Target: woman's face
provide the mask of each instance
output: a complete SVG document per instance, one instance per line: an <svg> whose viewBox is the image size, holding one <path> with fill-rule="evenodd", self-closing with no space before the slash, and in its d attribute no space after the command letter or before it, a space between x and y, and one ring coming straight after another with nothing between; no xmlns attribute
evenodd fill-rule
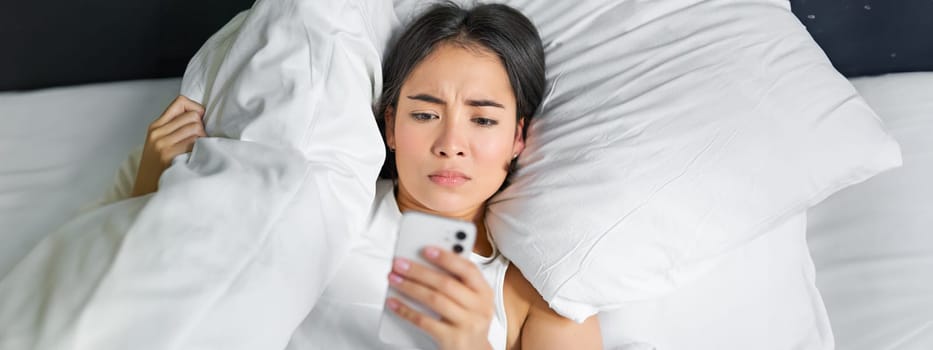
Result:
<svg viewBox="0 0 933 350"><path fill-rule="evenodd" d="M439 44L432 53L416 66L402 85L396 109L386 113L386 139L389 147L394 149L399 185L399 200L420 210L446 216L462 217L474 214L502 185L512 158L523 150L524 144L521 134L522 125L516 125L516 102L506 70L498 58L490 51L451 44Z"/></svg>

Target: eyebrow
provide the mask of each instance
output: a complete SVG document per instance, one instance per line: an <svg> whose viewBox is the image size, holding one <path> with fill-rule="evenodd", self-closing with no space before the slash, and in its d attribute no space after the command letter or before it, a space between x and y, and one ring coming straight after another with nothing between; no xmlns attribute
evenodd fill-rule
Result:
<svg viewBox="0 0 933 350"><path fill-rule="evenodd" d="M446 105L446 101L434 96L427 94L419 94L412 96L407 96L409 99L422 101L435 104ZM485 99L481 100L467 100L466 103L467 105L475 107L492 107L503 108L505 107L501 104L492 100Z"/></svg>

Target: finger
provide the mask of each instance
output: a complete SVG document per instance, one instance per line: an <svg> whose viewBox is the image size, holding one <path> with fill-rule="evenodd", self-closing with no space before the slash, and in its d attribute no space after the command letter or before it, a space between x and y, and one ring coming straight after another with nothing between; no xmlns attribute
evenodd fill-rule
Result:
<svg viewBox="0 0 933 350"><path fill-rule="evenodd" d="M192 136L170 147L160 154L160 160L164 166L170 165L172 160L177 156L181 154L191 152L198 136Z"/></svg>
<svg viewBox="0 0 933 350"><path fill-rule="evenodd" d="M416 281L407 279L395 273L389 273L389 284L398 291L409 298L426 306L445 319L454 324L461 324L465 321L469 314L469 310L465 310L463 306L455 302L445 295L435 290L421 284Z"/></svg>
<svg viewBox="0 0 933 350"><path fill-rule="evenodd" d="M182 95L178 95L158 119L152 123L152 127L159 127L169 122L177 116L187 112L194 112L200 116L203 116L204 112L204 107Z"/></svg>
<svg viewBox="0 0 933 350"><path fill-rule="evenodd" d="M165 146L173 146L192 136L197 136L201 137L206 136L200 123L190 123L180 127L170 134L164 136L156 141L161 143Z"/></svg>
<svg viewBox="0 0 933 350"><path fill-rule="evenodd" d="M491 293L491 288L476 265L471 261L451 251L431 246L427 246L422 251L422 255L431 263L452 274L462 281L466 286L474 291L484 293Z"/></svg>
<svg viewBox="0 0 933 350"><path fill-rule="evenodd" d="M178 147L180 143L189 138L194 137L202 137L204 133L201 126L195 123L191 123L178 129L171 134L163 136L152 141L153 148L156 153L161 154L168 152L170 149Z"/></svg>
<svg viewBox="0 0 933 350"><path fill-rule="evenodd" d="M159 127L151 128L149 136L151 140L158 140L168 135L173 133L180 128L193 123L200 125L203 129L203 124L199 115L194 112L187 112L175 117L175 118Z"/></svg>
<svg viewBox="0 0 933 350"><path fill-rule="evenodd" d="M428 333L433 339L443 339L443 335L450 332L451 326L447 325L440 321L426 315L408 306L400 300L395 298L389 297L386 302L386 306L394 313L405 320Z"/></svg>
<svg viewBox="0 0 933 350"><path fill-rule="evenodd" d="M457 303L467 308L476 306L480 298L476 295L477 293L469 288L456 278L444 272L401 258L397 258L394 263L392 271L408 280L413 281L426 286L443 294Z"/></svg>
<svg viewBox="0 0 933 350"><path fill-rule="evenodd" d="M183 153L189 153L193 151L193 146L194 146L197 139L204 136L197 135L194 135L184 140L177 144L181 147L183 147Z"/></svg>

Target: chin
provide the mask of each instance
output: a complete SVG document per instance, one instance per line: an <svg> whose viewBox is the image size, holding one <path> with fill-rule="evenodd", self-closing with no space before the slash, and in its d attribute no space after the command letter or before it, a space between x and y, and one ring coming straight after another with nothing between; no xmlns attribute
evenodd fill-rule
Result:
<svg viewBox="0 0 933 350"><path fill-rule="evenodd" d="M426 200L420 201L428 208L442 214L454 214L463 212L473 208L482 203L478 203L474 200L471 200L465 196L457 193L440 193L437 191L430 191L425 197Z"/></svg>

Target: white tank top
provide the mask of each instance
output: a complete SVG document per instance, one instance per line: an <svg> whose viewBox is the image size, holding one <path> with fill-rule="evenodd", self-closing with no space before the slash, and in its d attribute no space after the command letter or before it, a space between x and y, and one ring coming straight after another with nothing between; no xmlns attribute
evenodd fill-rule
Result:
<svg viewBox="0 0 933 350"><path fill-rule="evenodd" d="M367 230L353 244L350 252L310 313L291 337L287 350L330 349L401 349L381 342L378 336L378 327L385 299L385 292L388 285L387 276L389 272L401 214L396 202L393 182L386 180L377 182L375 202ZM497 252L493 243L493 257L484 257L474 253L469 257L477 265L495 293L495 314L489 328L488 339L494 349L505 349L507 340L507 323L503 300L503 284L509 261Z"/></svg>

